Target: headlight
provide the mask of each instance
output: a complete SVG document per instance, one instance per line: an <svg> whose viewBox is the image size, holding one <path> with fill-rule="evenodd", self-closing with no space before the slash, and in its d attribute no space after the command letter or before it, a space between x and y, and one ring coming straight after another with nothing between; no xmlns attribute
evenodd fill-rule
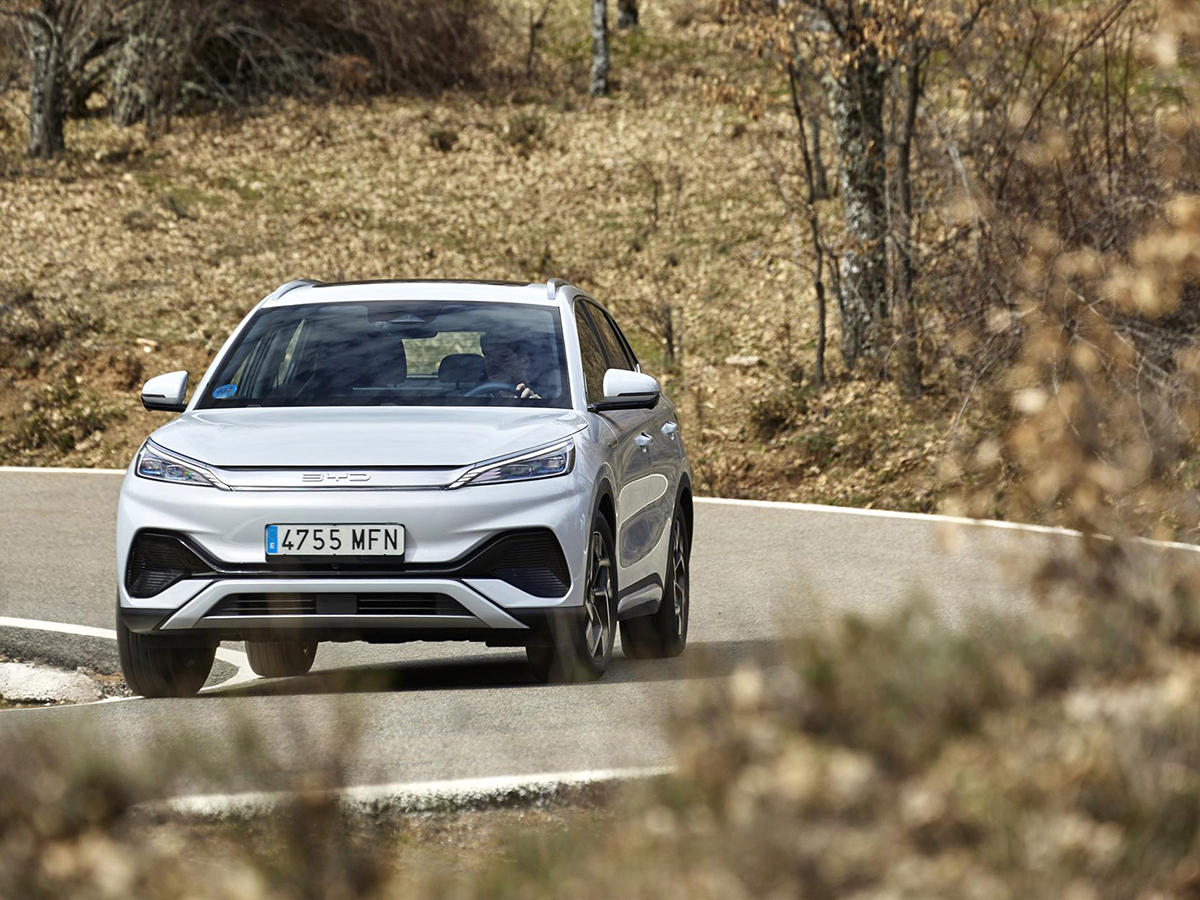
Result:
<svg viewBox="0 0 1200 900"><path fill-rule="evenodd" d="M138 476L153 480L176 484L213 487L225 490L230 489L209 470L193 461L170 454L148 441L138 453L135 471Z"/></svg>
<svg viewBox="0 0 1200 900"><path fill-rule="evenodd" d="M564 475L572 470L575 459L575 446L572 438L558 443L475 465L448 487L453 489L468 485L490 484L531 480Z"/></svg>

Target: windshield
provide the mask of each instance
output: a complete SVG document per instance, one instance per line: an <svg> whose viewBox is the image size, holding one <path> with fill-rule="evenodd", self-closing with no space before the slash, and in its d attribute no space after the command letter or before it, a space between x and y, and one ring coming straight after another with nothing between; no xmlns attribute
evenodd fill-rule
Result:
<svg viewBox="0 0 1200 900"><path fill-rule="evenodd" d="M305 406L481 406L570 407L569 390L558 309L523 304L474 302L380 301L298 305L265 309L256 315L223 359L196 406L200 409Z"/></svg>

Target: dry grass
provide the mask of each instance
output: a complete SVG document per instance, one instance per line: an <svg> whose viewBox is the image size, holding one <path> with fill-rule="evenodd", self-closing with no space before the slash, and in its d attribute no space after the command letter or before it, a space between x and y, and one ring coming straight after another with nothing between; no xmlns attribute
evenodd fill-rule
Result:
<svg viewBox="0 0 1200 900"><path fill-rule="evenodd" d="M665 381L684 417L687 439L708 491L734 495L925 508L934 504L932 459L947 444L958 397L951 379L938 380L916 416L884 385L835 377L832 390L788 410L784 426L762 431L753 410L765 397L806 388L795 373L811 368L815 324L795 268L791 233L754 150L765 134L788 135L787 111L781 107L755 123L735 107L701 101L705 78L750 65L727 50L710 20L699 14L679 26L667 7L648 6L644 32L615 38L619 91L612 100L590 101L585 96L584 4L557 7L538 53L547 75L535 84L494 92L338 106L288 102L236 122L211 117L177 118L174 132L152 143L98 119L69 125L67 157L52 164L23 164L18 175L0 182L0 286L0 330L10 329L12 298L28 295L51 317L75 310L88 324L15 349L38 363L0 364L0 463L124 466L142 438L164 418L140 410L133 389L141 378L180 367L198 374L242 314L277 284L300 275L330 280L394 277L571 278L603 298L627 325L648 369ZM93 414L62 412L85 423L50 440L23 433L26 404L65 378ZM730 354L761 355L766 366L749 372L723 364ZM662 339L663 307L669 308L674 337L669 353Z"/></svg>

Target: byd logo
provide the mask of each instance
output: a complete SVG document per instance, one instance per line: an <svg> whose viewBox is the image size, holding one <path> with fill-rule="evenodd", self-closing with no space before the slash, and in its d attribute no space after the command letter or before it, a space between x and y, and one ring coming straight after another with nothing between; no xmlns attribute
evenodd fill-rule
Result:
<svg viewBox="0 0 1200 900"><path fill-rule="evenodd" d="M302 473L302 479L303 483L361 483L370 481L371 477L369 473Z"/></svg>

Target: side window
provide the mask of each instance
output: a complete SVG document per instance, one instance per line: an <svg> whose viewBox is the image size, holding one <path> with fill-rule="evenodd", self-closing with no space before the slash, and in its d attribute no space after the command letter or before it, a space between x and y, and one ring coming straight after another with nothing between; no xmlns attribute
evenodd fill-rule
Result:
<svg viewBox="0 0 1200 900"><path fill-rule="evenodd" d="M616 333L613 324L605 313L599 308L589 304L589 312L594 322L610 366L614 368L634 370L634 362L627 353L624 344Z"/></svg>
<svg viewBox="0 0 1200 900"><path fill-rule="evenodd" d="M609 320L613 327L631 363L631 368L636 370L639 364L639 360L633 350L629 340L615 320L610 315Z"/></svg>
<svg viewBox="0 0 1200 900"><path fill-rule="evenodd" d="M575 316L584 373L587 397L594 402L603 399L603 379L606 368L605 359L589 317L585 314L583 302L577 302L575 308Z"/></svg>

